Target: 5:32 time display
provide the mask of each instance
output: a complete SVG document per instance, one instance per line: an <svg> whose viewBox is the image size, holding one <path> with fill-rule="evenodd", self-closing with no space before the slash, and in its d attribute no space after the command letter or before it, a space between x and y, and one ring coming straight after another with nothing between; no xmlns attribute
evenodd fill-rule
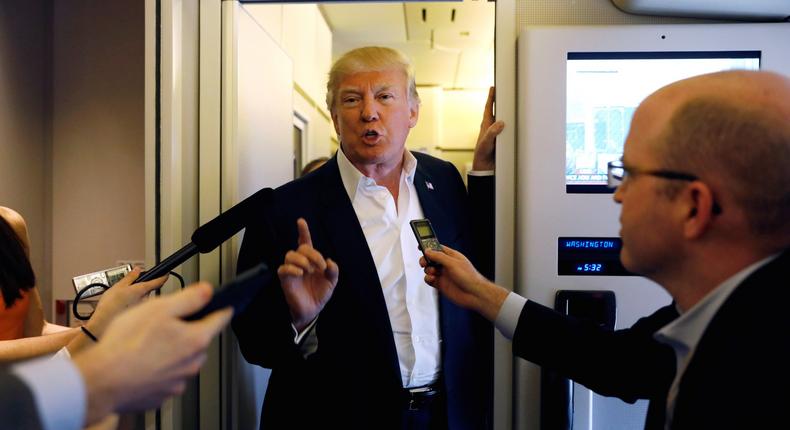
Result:
<svg viewBox="0 0 790 430"><path fill-rule="evenodd" d="M597 273L603 272L604 267L602 263L580 263L576 265L576 272Z"/></svg>

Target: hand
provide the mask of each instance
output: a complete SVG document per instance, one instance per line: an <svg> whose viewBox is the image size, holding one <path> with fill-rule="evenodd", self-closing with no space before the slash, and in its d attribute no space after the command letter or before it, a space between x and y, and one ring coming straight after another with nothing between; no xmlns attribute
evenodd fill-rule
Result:
<svg viewBox="0 0 790 430"><path fill-rule="evenodd" d="M479 313L489 320L494 321L504 301L508 294L507 290L489 281L478 272L464 255L446 245L442 245L443 252L427 249L426 254L427 258L440 266L428 266L425 256L420 258L420 265L425 268L425 282L438 290L451 301L465 308L471 309Z"/></svg>
<svg viewBox="0 0 790 430"><path fill-rule="evenodd" d="M278 269L278 274L285 297L289 307L293 324L301 332L318 315L330 298L337 283L339 274L339 269L336 263L330 259L325 260L321 254L313 248L310 232L305 219L299 218L296 223L299 234L297 250L288 252L285 257L285 261Z"/></svg>
<svg viewBox="0 0 790 430"><path fill-rule="evenodd" d="M496 138L503 130L506 124L502 121L494 121L493 107L495 98L495 87L490 87L488 96L484 110L483 118L481 122L478 138L474 152L473 170L495 170L495 150Z"/></svg>
<svg viewBox="0 0 790 430"><path fill-rule="evenodd" d="M201 320L186 322L182 318L202 308L211 299L212 289L208 283L198 283L177 293L152 299L121 314L110 323L99 343L74 357L74 363L81 372L86 385L88 397L87 424L93 423L112 412L125 412L145 410L159 405L166 397L184 392L187 378L197 373L206 358L205 351L213 337L227 325L232 315L232 309L228 308L211 313Z"/></svg>
<svg viewBox="0 0 790 430"><path fill-rule="evenodd" d="M141 268L135 267L132 271L106 291L101 297L94 312L86 326L92 333L100 338L107 326L113 318L124 310L138 303L153 290L161 287L168 278L168 275L145 282L133 283L141 274Z"/></svg>

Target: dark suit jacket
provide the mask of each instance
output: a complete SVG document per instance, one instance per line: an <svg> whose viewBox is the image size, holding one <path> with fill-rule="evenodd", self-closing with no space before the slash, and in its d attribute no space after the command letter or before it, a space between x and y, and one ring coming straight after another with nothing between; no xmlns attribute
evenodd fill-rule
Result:
<svg viewBox="0 0 790 430"><path fill-rule="evenodd" d="M0 428L34 430L41 429L41 424L34 398L30 390L24 382L16 376L5 369L0 369Z"/></svg>
<svg viewBox="0 0 790 430"><path fill-rule="evenodd" d="M790 298L790 251L785 251L780 256L745 279L724 303L707 327L681 379L672 421L672 429L754 429L777 428L786 425L786 410L790 404L790 315L787 309ZM650 403L645 428L650 429L664 429L667 394L675 374L676 360L672 348L653 339L653 333L678 317L673 304L641 319L629 329L605 332L592 325L562 316L550 309L529 301L521 314L513 344L515 354L543 366L553 369L603 395L618 397L630 403L638 399L649 399Z"/></svg>
<svg viewBox="0 0 790 430"><path fill-rule="evenodd" d="M294 344L289 312L276 276L258 295L244 313L234 318L233 327L246 361L273 369L262 410L261 428L399 428L404 399L398 359L389 318L373 258L340 177L337 161L334 157L315 172L275 190L273 208L255 225L247 227L238 260L239 272L263 260L274 270L282 263L285 253L297 246L296 218L304 217L309 225L314 247L324 255L336 261L340 269L339 281L332 297L320 314L316 327L318 350L305 361ZM440 298L440 317L443 384L447 398L449 424L452 429L478 429L491 427L493 331L491 324L475 314ZM472 246L473 228L492 213L493 177L470 179L470 188L481 187L488 191L480 193L487 202L471 205L460 176L452 164L415 152L418 163L414 182L425 216L430 219L441 242L470 255L481 249L492 251L494 245L488 244L478 249ZM481 265L490 269L494 259L489 256ZM492 225L477 229L476 235L491 231ZM470 216L470 209L484 208Z"/></svg>

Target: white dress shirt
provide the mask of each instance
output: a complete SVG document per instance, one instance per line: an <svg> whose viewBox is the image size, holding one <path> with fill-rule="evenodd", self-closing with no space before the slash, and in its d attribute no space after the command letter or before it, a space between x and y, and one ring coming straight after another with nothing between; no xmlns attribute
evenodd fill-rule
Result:
<svg viewBox="0 0 790 430"><path fill-rule="evenodd" d="M86 401L86 389L81 374L68 357L59 354L53 357L44 357L20 363L12 366L11 371L19 377L29 388L35 401L43 430L76 430L82 428L85 419Z"/></svg>
<svg viewBox="0 0 790 430"><path fill-rule="evenodd" d="M340 150L337 157L341 178L366 239L377 270L390 319L404 387L417 387L435 382L441 372L441 339L438 308L438 292L424 283L424 271L419 265L420 253L417 242L409 225L409 220L425 218L413 182L418 160L406 150L400 179L398 201L394 201L392 194L388 190L357 170Z"/></svg>

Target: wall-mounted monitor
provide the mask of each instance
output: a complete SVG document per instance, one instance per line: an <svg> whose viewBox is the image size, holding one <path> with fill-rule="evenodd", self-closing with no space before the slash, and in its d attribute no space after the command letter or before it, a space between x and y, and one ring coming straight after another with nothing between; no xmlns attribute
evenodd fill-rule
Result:
<svg viewBox="0 0 790 430"><path fill-rule="evenodd" d="M605 193L613 191L606 187L608 162L620 159L632 116L639 103L651 93L667 84L692 76L724 70L739 69L758 70L760 65L761 51L634 51L612 52L567 52L566 84L565 169L566 191L570 193Z"/></svg>

